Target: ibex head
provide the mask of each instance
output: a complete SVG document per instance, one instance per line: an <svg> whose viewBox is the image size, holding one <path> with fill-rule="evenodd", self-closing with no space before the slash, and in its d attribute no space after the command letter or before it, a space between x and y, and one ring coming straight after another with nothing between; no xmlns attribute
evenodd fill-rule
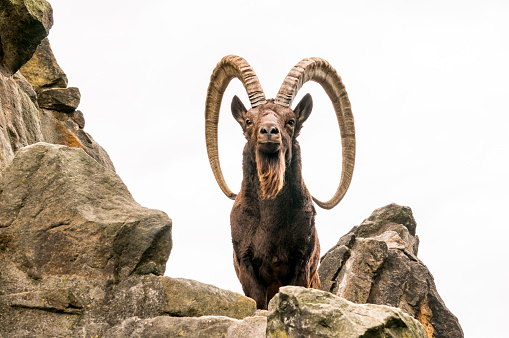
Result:
<svg viewBox="0 0 509 338"><path fill-rule="evenodd" d="M234 96L231 107L233 115L242 128L247 141L247 147L251 154L251 158L255 160L262 193L261 198L274 199L283 187L286 167L292 159L292 147L303 123L308 117L312 109L312 99L308 93L293 111L289 108L276 104L271 100L248 111L238 97Z"/></svg>
<svg viewBox="0 0 509 338"><path fill-rule="evenodd" d="M306 81L312 80L319 83L325 90L332 102L338 121L341 133L343 160L341 180L338 189L330 201L322 202L313 198L320 207L330 209L337 205L348 189L353 172L355 157L355 134L353 118L347 94L340 77L327 61L317 58L304 59L295 66L286 77L275 99L266 100L258 78L250 66L243 58L231 55L223 58L218 64L212 74L207 95L205 118L206 122L206 141L209 160L216 179L223 192L231 199L235 199L236 195L228 187L225 181L219 164L217 134L220 107L223 94L232 78L237 78L243 83L251 103L251 109L247 109L236 95L232 102L232 113L244 132L252 158L256 160L259 179L263 198L273 199L283 187L286 164L292 157L292 145L312 110L312 99L308 93L292 111L290 106L298 91Z"/></svg>

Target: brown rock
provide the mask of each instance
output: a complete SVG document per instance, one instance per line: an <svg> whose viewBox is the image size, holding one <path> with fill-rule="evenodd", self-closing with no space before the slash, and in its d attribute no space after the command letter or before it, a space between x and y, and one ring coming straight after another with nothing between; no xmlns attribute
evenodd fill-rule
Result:
<svg viewBox="0 0 509 338"><path fill-rule="evenodd" d="M31 58L40 42L48 35L50 29L53 24L53 12L50 4L44 0L30 1L4 0L0 0L0 65L12 75L24 65Z"/></svg>
<svg viewBox="0 0 509 338"><path fill-rule="evenodd" d="M80 102L81 96L78 88L74 87L68 88L55 88L43 89L39 92L38 99L38 103L40 108L44 108L49 109L60 111L67 113L72 113L78 106Z"/></svg>
<svg viewBox="0 0 509 338"><path fill-rule="evenodd" d="M381 304L398 307L420 321L426 329L428 337L463 337L463 332L456 317L448 310L438 293L432 276L426 267L417 257L419 240L416 234L416 223L410 208L392 204L382 208L375 210L371 216L340 239L337 245L327 252L322 258L319 273L323 290L331 292L356 303L364 303Z"/></svg>
<svg viewBox="0 0 509 338"><path fill-rule="evenodd" d="M20 68L20 71L28 81L35 89L36 91L42 88L66 88L68 83L67 76L59 66L51 48L48 38L46 36L42 41L36 50L31 59Z"/></svg>

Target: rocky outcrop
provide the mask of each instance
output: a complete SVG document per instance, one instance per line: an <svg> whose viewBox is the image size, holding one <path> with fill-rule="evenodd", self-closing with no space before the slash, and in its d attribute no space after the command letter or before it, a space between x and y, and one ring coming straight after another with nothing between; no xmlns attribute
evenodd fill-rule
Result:
<svg viewBox="0 0 509 338"><path fill-rule="evenodd" d="M112 328L106 332L106 337L119 338L130 337L134 338L155 337L186 337L193 338L197 337L252 338L261 338L266 337L266 318L261 316L249 317L243 320L238 320L226 317L214 316L179 318L163 316L147 319L131 318Z"/></svg>
<svg viewBox="0 0 509 338"><path fill-rule="evenodd" d="M396 308L380 305L374 305L370 304L358 305L342 298L335 296L330 293L318 290L292 286L280 288L279 293L270 301L268 314L267 337L340 337L344 338L369 337L395 337L423 338L427 335L423 326L415 319Z"/></svg>
<svg viewBox="0 0 509 338"><path fill-rule="evenodd" d="M457 319L447 308L437 291L433 277L426 267L417 257L419 240L416 234L416 223L410 208L392 204L374 211L371 216L340 239L338 243L322 257L319 273L323 290L328 291L356 303L382 304L397 307L420 321L426 329L428 337L463 337L463 333Z"/></svg>
<svg viewBox="0 0 509 338"><path fill-rule="evenodd" d="M0 65L11 75L17 72L32 56L40 42L48 35L49 31L53 24L53 14L52 9L49 3L43 0L32 1L0 0Z"/></svg>
<svg viewBox="0 0 509 338"><path fill-rule="evenodd" d="M175 279L162 276L172 246L171 221L163 212L142 207L136 203L118 176L95 161L82 150L59 145L37 143L19 150L11 163L0 175L0 311L1 315L0 336L83 336L103 335L117 326L119 330L138 330L133 323L140 317L158 324L158 316L188 317L215 316L228 316L230 325L242 327L239 320L255 314L256 306L253 300L235 293L187 279ZM189 325L182 322L179 327Z"/></svg>
<svg viewBox="0 0 509 338"><path fill-rule="evenodd" d="M80 89L73 87L67 89L67 78L54 57L47 35L53 21L51 6L45 1L22 1L0 0L0 160L0 168L7 166L20 148L42 141L82 149L105 167L114 170L113 164L104 149L94 141L92 137L84 131L84 118L82 113L76 110L80 101Z"/></svg>
<svg viewBox="0 0 509 338"><path fill-rule="evenodd" d="M68 80L66 75L59 65L52 51L50 43L48 38L44 38L38 46L35 52L29 61L20 68L20 71L23 75L36 91L39 91L43 88L66 88L68 84Z"/></svg>
<svg viewBox="0 0 509 338"><path fill-rule="evenodd" d="M124 279L134 273L163 275L165 264L171 248L171 222L164 212L144 208L136 203L125 186L116 174L104 168L81 150L43 143L37 143L20 150L0 181L0 235L2 247L9 252L9 258L19 270L35 280L54 275L75 275L93 278L106 278L113 277L116 281Z"/></svg>

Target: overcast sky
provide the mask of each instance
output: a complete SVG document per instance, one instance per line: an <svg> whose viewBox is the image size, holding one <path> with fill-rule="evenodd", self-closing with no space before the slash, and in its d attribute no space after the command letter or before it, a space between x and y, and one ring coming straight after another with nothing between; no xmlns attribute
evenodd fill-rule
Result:
<svg viewBox="0 0 509 338"><path fill-rule="evenodd" d="M211 71L222 57L231 53L244 57L256 71L267 97L274 97L288 71L303 58L317 55L329 61L342 77L352 102L357 138L357 160L352 183L343 201L331 211L319 209L316 222L323 254L340 238L369 215L373 210L393 202L413 208L420 240L419 257L432 272L439 292L449 309L458 317L467 337L496 337L506 331L509 276L508 261L509 222L507 218L509 179L509 103L509 1L250 1L146 1L50 0L54 10L54 25L49 36L57 60L69 77L69 86L79 87L82 97L79 109L85 114L87 132L109 152L118 173L140 205L165 211L172 218L174 247L167 265L166 276L194 279L242 293L233 268L229 216L233 202L225 197L216 183L208 163L204 137L204 102ZM314 98L314 108L300 135L305 181L312 194L322 200L332 197L340 177L341 150L339 132L330 100L319 86L311 82L303 87L294 103L309 91ZM241 130L229 111L232 95L239 95L247 107L250 103L240 82L233 80L225 95L221 111L219 149L222 168L231 190L238 191L241 180L241 154L244 142Z"/></svg>

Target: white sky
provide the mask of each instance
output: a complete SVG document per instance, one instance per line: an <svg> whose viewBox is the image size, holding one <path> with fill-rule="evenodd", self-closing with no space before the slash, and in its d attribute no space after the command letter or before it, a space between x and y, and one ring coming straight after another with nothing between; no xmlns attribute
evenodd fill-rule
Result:
<svg viewBox="0 0 509 338"><path fill-rule="evenodd" d="M439 292L449 309L458 317L467 337L495 337L506 331L509 276L507 240L509 233L507 216L509 181L508 91L509 65L509 2L505 1L260 1L144 1L52 0L55 24L49 35L54 54L70 80L69 85L80 87L87 131L107 150L119 174L140 205L165 211L172 219L174 247L167 265L166 275L194 279L241 293L233 268L228 216L233 202L226 198L217 186L207 160L204 136L204 101L211 72L221 57L233 53L244 57L255 69L268 98L274 97L288 71L303 58L313 56L325 58L338 70L347 88L355 117L357 138L357 158L353 181L343 201L333 211L318 210L317 225L323 253L377 208L393 202L411 207L418 224L417 231L421 241L419 256L433 274ZM300 136L305 180L313 195L323 200L331 196L339 183L341 158L339 132L331 105L322 89L314 83L305 85L294 103L309 91L314 98L314 109ZM240 188L243 135L229 112L232 95L239 95L247 107L250 103L239 81L233 81L224 96L220 125L220 157L226 180L234 192Z"/></svg>

